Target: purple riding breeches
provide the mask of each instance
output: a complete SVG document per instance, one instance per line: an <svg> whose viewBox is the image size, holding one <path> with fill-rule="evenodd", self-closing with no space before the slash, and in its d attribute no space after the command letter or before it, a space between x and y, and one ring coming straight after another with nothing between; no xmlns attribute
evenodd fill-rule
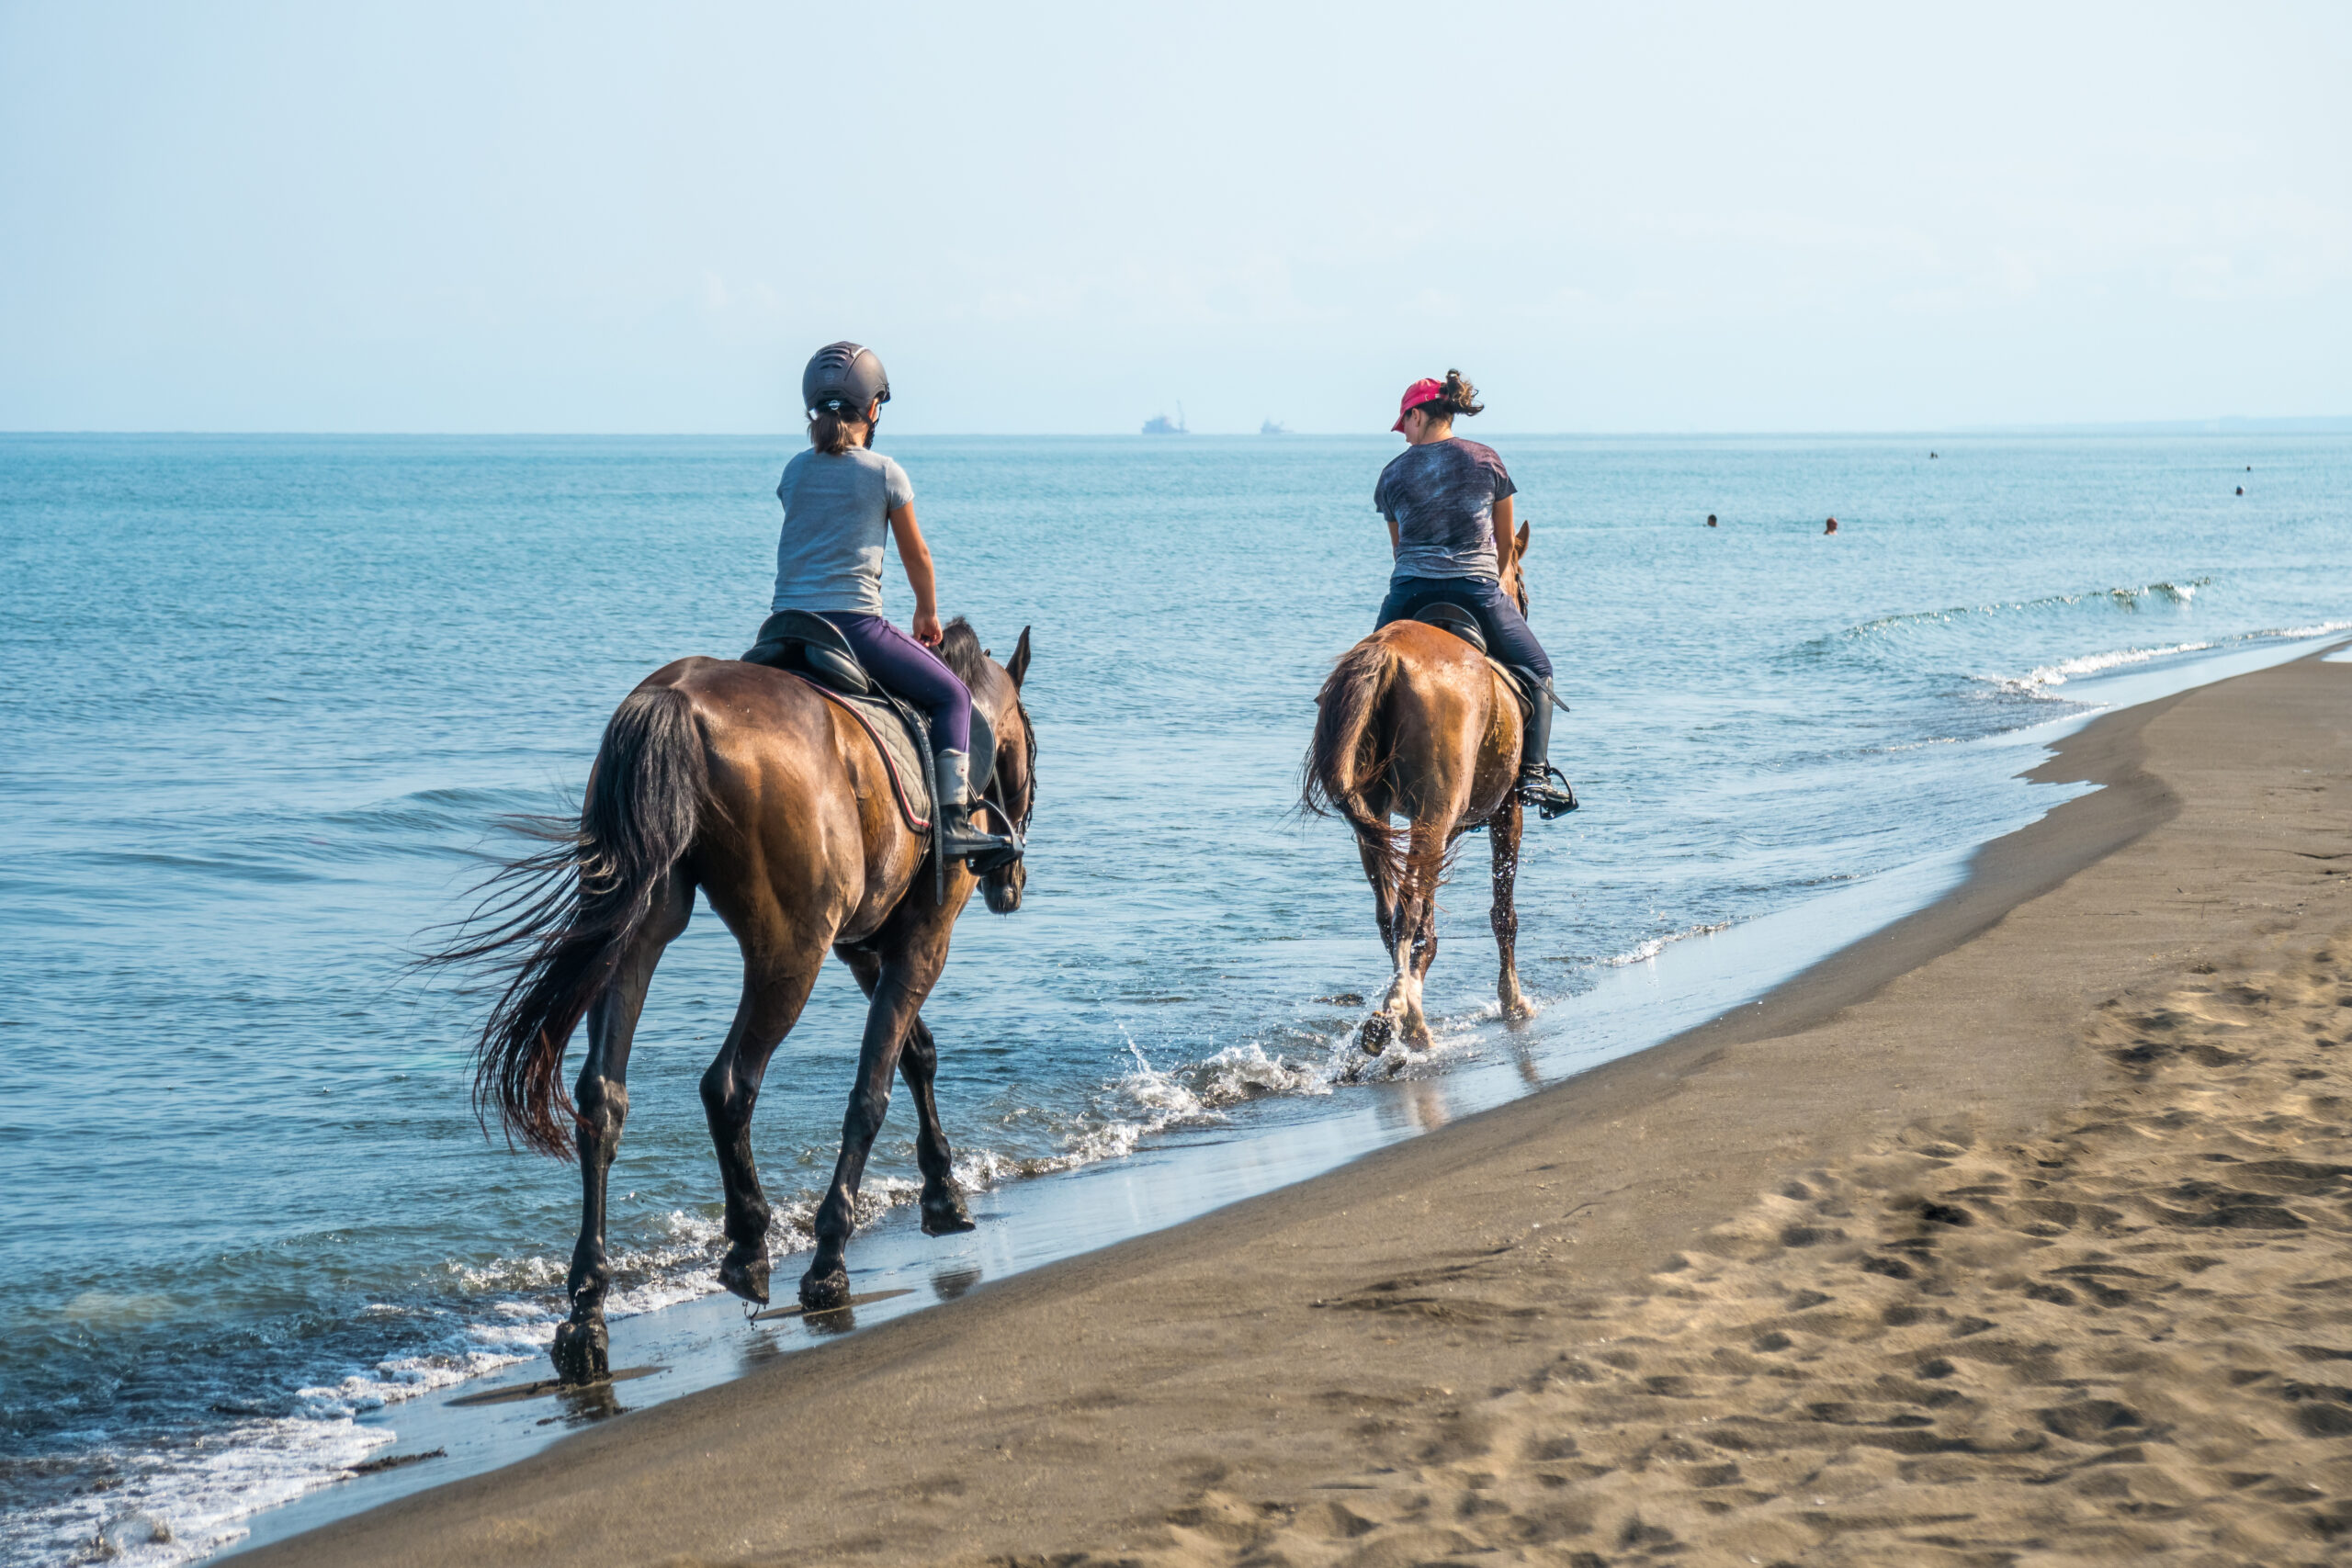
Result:
<svg viewBox="0 0 2352 1568"><path fill-rule="evenodd" d="M831 611L825 616L838 627L867 671L881 683L926 712L931 720L933 749L969 752L971 697L963 682L934 654L880 615Z"/></svg>

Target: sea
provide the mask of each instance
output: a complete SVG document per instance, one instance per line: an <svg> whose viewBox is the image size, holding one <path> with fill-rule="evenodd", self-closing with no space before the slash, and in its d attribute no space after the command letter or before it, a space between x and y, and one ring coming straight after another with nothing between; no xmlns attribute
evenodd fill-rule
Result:
<svg viewBox="0 0 2352 1568"><path fill-rule="evenodd" d="M1483 840L1472 840L1446 897L1429 997L1438 1049L1368 1061L1352 1042L1388 968L1347 830L1297 810L1299 766L1323 673L1369 626L1386 579L1386 534L1369 500L1393 437L894 438L880 442L911 474L948 612L1002 658L1028 628L1039 784L1023 909L967 912L927 1016L941 1042L939 1100L981 1224L968 1286L998 1217L1067 1252L1300 1173L1305 1165L1254 1155L1174 1206L1067 1201L1092 1173L1130 1172L1136 1192L1185 1192L1187 1148L1351 1154L1402 1080L1438 1088L1521 1056L1495 1098L1654 1039L1690 1012L1611 983L1711 950L1713 1008L1855 935L1851 888L1942 886L1973 846L2035 818L2070 790L2019 781L2050 739L2101 706L2321 648L2352 623L2352 436L2290 434L1489 438L1518 480L1532 615L1567 704L1554 748L1584 807L1525 832L1520 968L1544 1013L1530 1036L1497 1018ZM575 802L607 714L642 675L680 655L741 652L765 611L788 438L2 436L0 448L0 1561L175 1564L237 1546L288 1502L361 1495L352 1470L409 1445L452 1393L542 1376L578 1211L576 1173L484 1134L468 1097L481 996L415 969L511 840L501 818ZM632 1118L612 1181L616 1335L712 1312L721 1194L695 1085L730 1019L740 976L733 942L705 906L662 964L631 1067ZM786 1289L839 1137L863 1004L835 965L769 1070L754 1128ZM876 1149L853 1259L911 1247L912 1122L902 1101ZM1778 932L1773 965L1740 957L1747 931Z"/></svg>

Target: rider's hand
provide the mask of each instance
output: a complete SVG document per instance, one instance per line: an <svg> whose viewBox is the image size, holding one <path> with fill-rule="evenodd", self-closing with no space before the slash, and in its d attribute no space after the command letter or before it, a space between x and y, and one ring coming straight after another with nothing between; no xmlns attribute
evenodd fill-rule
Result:
<svg viewBox="0 0 2352 1568"><path fill-rule="evenodd" d="M934 648L940 644L944 636L942 626L935 612L928 610L917 610L912 622L912 634L915 639L926 647Z"/></svg>

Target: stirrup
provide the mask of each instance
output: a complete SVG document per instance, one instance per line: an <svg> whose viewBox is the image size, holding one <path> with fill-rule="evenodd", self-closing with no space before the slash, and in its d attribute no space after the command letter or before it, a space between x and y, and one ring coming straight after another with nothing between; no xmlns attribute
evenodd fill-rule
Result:
<svg viewBox="0 0 2352 1568"><path fill-rule="evenodd" d="M967 869L974 876L982 878L1023 860L1023 847L1008 840L988 849L973 852L964 857Z"/></svg>
<svg viewBox="0 0 2352 1568"><path fill-rule="evenodd" d="M970 804L943 807L942 846L945 861L964 861L973 875L984 875L1022 858L1023 847L1017 840L987 832L973 826Z"/></svg>
<svg viewBox="0 0 2352 1568"><path fill-rule="evenodd" d="M1550 820L1578 809L1578 804L1572 787L1557 768L1547 763L1521 772L1515 791L1522 803L1535 807L1543 819Z"/></svg>

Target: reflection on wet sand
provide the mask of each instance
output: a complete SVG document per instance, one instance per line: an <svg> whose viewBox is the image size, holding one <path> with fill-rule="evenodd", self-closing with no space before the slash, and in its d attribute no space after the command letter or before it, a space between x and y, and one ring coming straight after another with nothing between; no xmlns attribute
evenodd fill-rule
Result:
<svg viewBox="0 0 2352 1568"><path fill-rule="evenodd" d="M943 1303L958 1299L984 1279L983 1269L976 1260L959 1260L955 1263L942 1268L932 1275L930 1284L935 1299Z"/></svg>
<svg viewBox="0 0 2352 1568"><path fill-rule="evenodd" d="M1453 1119L1443 1088L1438 1080L1413 1079L1404 1082L1403 1097L1408 1114L1415 1127L1421 1132L1429 1132L1443 1126Z"/></svg>
<svg viewBox="0 0 2352 1568"><path fill-rule="evenodd" d="M809 1335L819 1337L839 1337L854 1332L857 1326L854 1306L845 1305L832 1310L802 1314L799 1321Z"/></svg>
<svg viewBox="0 0 2352 1568"><path fill-rule="evenodd" d="M557 1393L562 1408L560 1414L544 1418L538 1424L544 1426L560 1421L567 1426L582 1426L624 1413L628 1408L618 1402L613 1382L604 1382L583 1386L560 1388Z"/></svg>
<svg viewBox="0 0 2352 1568"><path fill-rule="evenodd" d="M787 1347L778 1342L778 1336L775 1331L763 1329L754 1333L740 1345L739 1375L743 1375L781 1359L797 1347Z"/></svg>
<svg viewBox="0 0 2352 1568"><path fill-rule="evenodd" d="M1512 1041L1511 1055L1518 1077L1523 1085L1530 1089L1540 1088L1544 1081L1537 1057L1530 1043L1522 1039Z"/></svg>

